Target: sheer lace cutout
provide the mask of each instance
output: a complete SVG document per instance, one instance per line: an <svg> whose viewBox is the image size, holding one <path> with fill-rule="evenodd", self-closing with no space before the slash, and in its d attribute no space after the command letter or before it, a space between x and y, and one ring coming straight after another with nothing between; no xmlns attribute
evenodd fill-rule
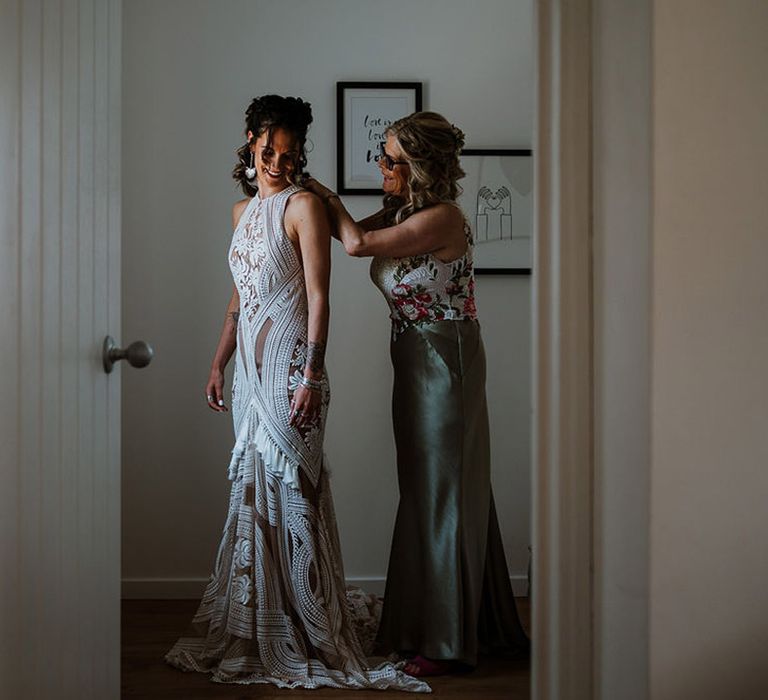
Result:
<svg viewBox="0 0 768 700"><path fill-rule="evenodd" d="M272 328L273 322L271 318L266 318L262 324L255 339L255 362L258 375L261 379L261 370L263 362L264 351L270 329Z"/></svg>

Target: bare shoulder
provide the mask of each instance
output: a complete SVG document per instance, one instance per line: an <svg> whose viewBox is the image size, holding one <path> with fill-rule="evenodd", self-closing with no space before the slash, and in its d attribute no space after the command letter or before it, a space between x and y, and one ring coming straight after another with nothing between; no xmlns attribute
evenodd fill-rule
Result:
<svg viewBox="0 0 768 700"><path fill-rule="evenodd" d="M436 215L440 217L442 221L459 227L463 230L464 222L464 214L460 207L454 204L446 202L443 202L432 208L436 210Z"/></svg>
<svg viewBox="0 0 768 700"><path fill-rule="evenodd" d="M233 229L236 228L245 209L250 201L250 198L244 198L233 205L232 215L233 225L232 223Z"/></svg>
<svg viewBox="0 0 768 700"><path fill-rule="evenodd" d="M287 206L286 214L290 208L296 211L310 211L323 208L323 204L319 197L308 190L299 190L290 196Z"/></svg>
<svg viewBox="0 0 768 700"><path fill-rule="evenodd" d="M442 231L447 231L463 233L464 227L464 215L461 209L452 203L442 202L421 210L412 215L407 221L412 220L414 224L422 226L435 227L439 227Z"/></svg>
<svg viewBox="0 0 768 700"><path fill-rule="evenodd" d="M285 217L287 221L296 222L321 216L324 221L326 217L324 205L318 196L307 190L300 190L290 196L285 211Z"/></svg>
<svg viewBox="0 0 768 700"><path fill-rule="evenodd" d="M464 226L464 214L458 206L450 203L440 203L419 211L407 219L405 223L412 221L410 232L418 235L421 240L432 245L429 251L444 261L454 260L465 252L467 244Z"/></svg>

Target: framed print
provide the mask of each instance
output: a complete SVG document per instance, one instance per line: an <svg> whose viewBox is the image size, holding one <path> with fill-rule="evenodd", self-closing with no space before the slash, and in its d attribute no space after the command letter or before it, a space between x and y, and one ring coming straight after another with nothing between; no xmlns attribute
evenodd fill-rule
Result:
<svg viewBox="0 0 768 700"><path fill-rule="evenodd" d="M533 202L533 175L531 149L463 149L460 162L467 176L458 182L464 190L458 201L470 223L475 244L474 253L475 273L480 274L530 274L532 262Z"/></svg>
<svg viewBox="0 0 768 700"><path fill-rule="evenodd" d="M380 144L385 141L384 132L388 126L401 117L422 109L422 84L418 82L337 82L337 191L341 194L382 195L381 183L382 179L378 166Z"/></svg>

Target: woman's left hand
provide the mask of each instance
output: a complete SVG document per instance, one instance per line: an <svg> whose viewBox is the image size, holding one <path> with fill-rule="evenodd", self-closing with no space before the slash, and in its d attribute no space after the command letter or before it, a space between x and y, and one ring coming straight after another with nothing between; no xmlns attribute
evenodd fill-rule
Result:
<svg viewBox="0 0 768 700"><path fill-rule="evenodd" d="M289 417L289 424L300 428L307 427L316 421L320 414L322 399L321 392L310 389L300 384L296 389L291 402L291 409Z"/></svg>

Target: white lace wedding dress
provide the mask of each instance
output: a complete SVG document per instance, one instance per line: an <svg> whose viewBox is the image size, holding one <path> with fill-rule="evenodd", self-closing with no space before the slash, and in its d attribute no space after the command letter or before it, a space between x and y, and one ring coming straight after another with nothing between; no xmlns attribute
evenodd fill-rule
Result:
<svg viewBox="0 0 768 700"><path fill-rule="evenodd" d="M165 657L169 663L185 671L209 672L217 682L272 683L281 687L389 688L428 693L430 686L387 663L371 666L363 651L356 631L354 605L347 600L335 517L322 448L329 392L325 381L320 419L306 429L289 426L289 405L306 360L308 314L303 269L282 224L289 197L300 189L293 186L263 200L256 196L248 204L235 231L229 253L230 268L241 299L232 403L236 440L229 469L232 485L229 510L213 573L192 623L193 633L180 639Z"/></svg>

